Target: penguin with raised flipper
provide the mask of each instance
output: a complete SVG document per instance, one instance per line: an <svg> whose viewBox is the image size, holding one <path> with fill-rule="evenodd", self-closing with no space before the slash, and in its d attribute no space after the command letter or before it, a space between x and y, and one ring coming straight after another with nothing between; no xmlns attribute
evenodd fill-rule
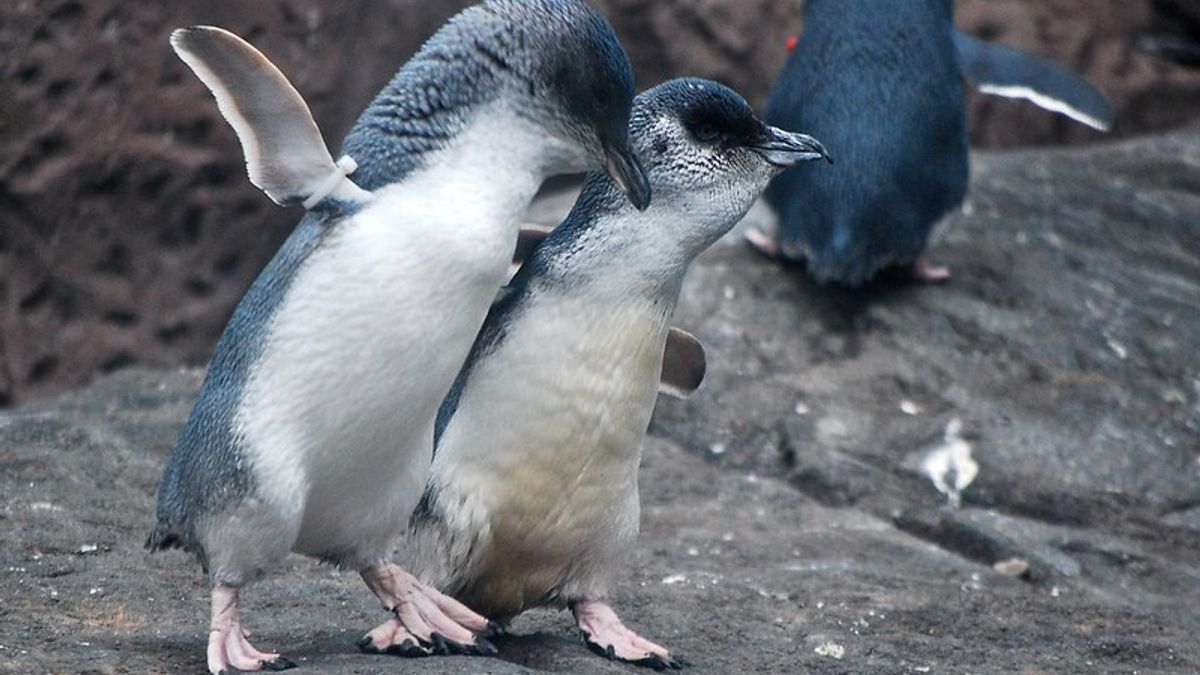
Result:
<svg viewBox="0 0 1200 675"><path fill-rule="evenodd" d="M458 380L440 411L432 477L412 520L407 552L415 556L412 569L426 582L501 623L536 605L569 606L589 648L606 657L659 669L679 667L669 651L626 628L605 600L611 575L636 538L639 524L638 470L643 442L659 387L681 396L697 388L704 374L704 353L696 339L667 326L691 261L738 222L777 173L800 162L828 156L815 139L763 125L740 95L710 80L688 79L667 82L637 97L630 132L654 191L654 203L642 213L630 207L606 175L591 173L570 216L539 243L493 307Z"/></svg>
<svg viewBox="0 0 1200 675"><path fill-rule="evenodd" d="M859 286L890 266L911 266L918 278L932 281L948 278L950 270L930 264L924 256L931 228L964 201L968 186L968 140L963 79L989 94L1023 98L1100 130L1109 128L1114 112L1103 94L1082 79L1041 58L964 35L954 28L951 0L807 0L804 10L804 29L771 94L763 117L769 124L809 130L837 150L838 165L825 172L803 168L786 172L774 181L765 195L780 219L776 230L751 229L745 234L750 243L769 256L804 263L817 281Z"/></svg>
<svg viewBox="0 0 1200 675"><path fill-rule="evenodd" d="M625 54L606 19L580 0L491 0L461 12L431 38L365 111L343 146L347 157L334 163L303 99L267 59L238 37L211 26L174 32L172 46L210 89L242 143L250 179L278 203L301 203L310 211L242 299L216 348L196 404L164 472L150 548L183 547L198 556L212 582L212 615L206 659L211 672L291 668L292 662L249 644L238 611L239 588L273 568L291 550L358 571L392 616L390 639L363 648L412 655L440 652L491 653L486 619L420 582L388 560L429 475L435 417L506 274L523 214L544 178L606 166L637 208L646 207L650 191L627 140L633 77Z"/></svg>

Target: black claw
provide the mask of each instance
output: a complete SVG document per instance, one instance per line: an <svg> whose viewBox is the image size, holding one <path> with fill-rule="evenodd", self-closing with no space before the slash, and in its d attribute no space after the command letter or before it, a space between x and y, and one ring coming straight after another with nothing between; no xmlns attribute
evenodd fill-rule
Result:
<svg viewBox="0 0 1200 675"><path fill-rule="evenodd" d="M429 652L422 648L419 644L415 643L410 640L405 640L399 644L389 645L383 653L406 658L419 658L429 656Z"/></svg>
<svg viewBox="0 0 1200 675"><path fill-rule="evenodd" d="M475 644L477 655L484 656L494 656L498 654L499 650L492 642L482 635L476 635L476 642Z"/></svg>
<svg viewBox="0 0 1200 675"><path fill-rule="evenodd" d="M652 669L656 671L675 670L681 670L686 664L682 661L673 657L654 654L642 659L627 662L633 665Z"/></svg>
<svg viewBox="0 0 1200 675"><path fill-rule="evenodd" d="M433 654L443 656L451 655L452 651L451 642L449 641L443 636L435 632L431 637L432 647Z"/></svg>
<svg viewBox="0 0 1200 675"><path fill-rule="evenodd" d="M381 652L369 636L364 636L356 642L356 646L363 652L369 654L379 654Z"/></svg>
<svg viewBox="0 0 1200 675"><path fill-rule="evenodd" d="M410 640L406 640L400 644L390 645L382 650L377 647L369 636L365 636L355 643L361 651L368 654L378 655L383 654L403 657L408 658L414 658L427 656L430 654L419 645Z"/></svg>
<svg viewBox="0 0 1200 675"><path fill-rule="evenodd" d="M295 668L298 664L285 657L281 656L271 661L261 661L261 665L263 670L275 672Z"/></svg>
<svg viewBox="0 0 1200 675"><path fill-rule="evenodd" d="M611 645L602 645L592 640L588 634L584 633L583 637L585 644L590 651L597 655L610 660L616 660L615 651Z"/></svg>
<svg viewBox="0 0 1200 675"><path fill-rule="evenodd" d="M502 637L508 635L508 627L501 623L495 621L489 620L485 629L476 633L478 637L488 638L497 637Z"/></svg>
<svg viewBox="0 0 1200 675"><path fill-rule="evenodd" d="M449 639L438 633L433 633L429 641L424 643L426 647L431 649L435 655L445 655L490 656L498 654L498 649L488 639L476 634L475 644L465 644Z"/></svg>
<svg viewBox="0 0 1200 675"><path fill-rule="evenodd" d="M598 655L609 660L627 663L636 666L648 668L656 671L675 670L680 670L689 665L685 660L679 658L654 654L641 659L635 660L624 659L617 656L613 645L602 645L594 641L585 632L583 636L585 644L589 650Z"/></svg>

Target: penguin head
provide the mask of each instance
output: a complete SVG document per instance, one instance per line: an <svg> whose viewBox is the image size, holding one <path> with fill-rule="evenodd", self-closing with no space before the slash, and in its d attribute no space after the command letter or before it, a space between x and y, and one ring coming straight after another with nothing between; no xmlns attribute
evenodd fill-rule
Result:
<svg viewBox="0 0 1200 675"><path fill-rule="evenodd" d="M705 231L700 234L711 243L741 218L774 177L786 169L803 162L830 157L823 145L813 137L768 126L756 118L746 100L732 89L707 79L685 78L666 82L640 95L635 102L631 122L631 134L659 206L687 211L686 221Z"/></svg>
<svg viewBox="0 0 1200 675"><path fill-rule="evenodd" d="M551 173L580 173L601 165L634 206L643 211L650 203L651 191L643 170L631 146L629 134L630 111L634 97L634 76L629 60L611 25L595 8L581 0L493 0L483 6L517 19L514 29L493 37L488 45L499 68L507 71L509 82L524 92L520 111L546 131L546 142L556 146Z"/></svg>

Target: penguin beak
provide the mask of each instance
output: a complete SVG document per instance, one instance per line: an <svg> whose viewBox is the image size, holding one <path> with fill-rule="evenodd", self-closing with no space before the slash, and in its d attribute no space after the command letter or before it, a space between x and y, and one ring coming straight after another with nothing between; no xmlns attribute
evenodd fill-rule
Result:
<svg viewBox="0 0 1200 675"><path fill-rule="evenodd" d="M651 188L642 166L627 144L622 150L606 144L605 153L607 158L606 169L608 175L639 211L643 211L649 206L651 199Z"/></svg>
<svg viewBox="0 0 1200 675"><path fill-rule="evenodd" d="M833 161L823 144L809 135L789 132L773 127L764 125L764 136L759 142L749 148L762 156L768 163L781 168L788 168L803 162L824 159L832 165Z"/></svg>

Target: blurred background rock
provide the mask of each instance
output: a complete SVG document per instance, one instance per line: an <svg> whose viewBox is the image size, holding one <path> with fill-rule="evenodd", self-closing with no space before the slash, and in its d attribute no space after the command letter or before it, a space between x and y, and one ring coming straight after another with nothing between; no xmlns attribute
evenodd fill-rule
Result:
<svg viewBox="0 0 1200 675"><path fill-rule="evenodd" d="M127 0L10 0L0 5L0 407L58 391L128 364L203 364L237 299L299 218L296 211L278 209L245 181L240 150L206 91L173 55L166 41L171 28L197 23L219 24L247 37L280 65L309 102L334 148L371 96L433 30L469 2L276 0L269 2L200 1L187 3L146 3ZM1113 97L1119 111L1118 138L1168 128L1200 116L1200 70L1196 70L1200 14L1199 0L958 0L958 22L972 33L1042 54L1089 76ZM630 50L642 87L682 73L709 76L735 86L759 106L785 57L785 39L800 30L798 0L598 0ZM1018 102L972 97L971 122L976 145L993 148L1095 141L1104 137Z"/></svg>

